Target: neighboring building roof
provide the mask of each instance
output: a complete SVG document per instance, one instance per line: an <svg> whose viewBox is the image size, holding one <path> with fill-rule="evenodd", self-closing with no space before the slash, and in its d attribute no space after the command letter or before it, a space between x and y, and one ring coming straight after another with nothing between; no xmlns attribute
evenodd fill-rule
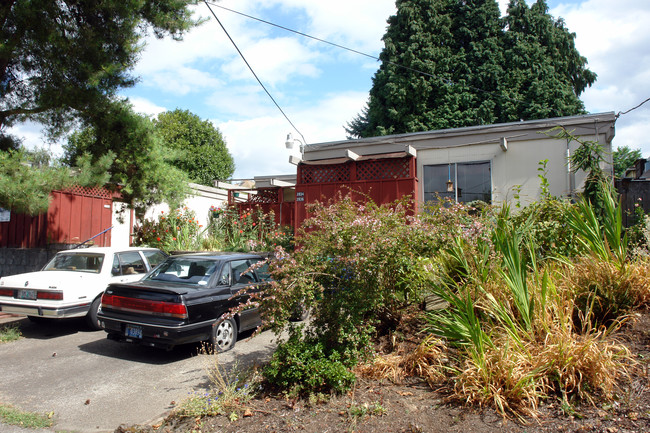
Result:
<svg viewBox="0 0 650 433"><path fill-rule="evenodd" d="M350 153L361 156L385 154L405 151L410 153L409 146L416 150L473 145L499 142L503 137L512 142L516 141L536 139L540 134L560 125L577 136L599 135L604 134L609 143L614 135L614 126L617 117L614 112L603 113L506 123L410 133L331 142L310 144L304 147L304 162L338 158L351 158Z"/></svg>

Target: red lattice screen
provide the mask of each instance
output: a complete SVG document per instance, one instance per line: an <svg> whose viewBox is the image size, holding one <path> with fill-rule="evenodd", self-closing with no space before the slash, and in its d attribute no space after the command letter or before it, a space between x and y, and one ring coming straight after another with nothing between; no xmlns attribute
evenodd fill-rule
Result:
<svg viewBox="0 0 650 433"><path fill-rule="evenodd" d="M248 201L249 203L260 204L271 204L280 202L279 195L280 190L277 188L271 188L267 189L256 189L257 194L250 194Z"/></svg>
<svg viewBox="0 0 650 433"><path fill-rule="evenodd" d="M350 173L351 163L344 163L346 164L322 165L304 165L301 169L301 178L300 183L307 184L318 183L322 183L345 182L350 181Z"/></svg>
<svg viewBox="0 0 650 433"><path fill-rule="evenodd" d="M407 178L411 177L409 168L410 166L408 158L396 158L392 159L384 159L361 161L357 162L357 180L375 180L394 179Z"/></svg>
<svg viewBox="0 0 650 433"><path fill-rule="evenodd" d="M84 196L101 198L108 199L112 199L112 194L109 190L102 188L84 187L78 186L74 186L62 192L69 193Z"/></svg>

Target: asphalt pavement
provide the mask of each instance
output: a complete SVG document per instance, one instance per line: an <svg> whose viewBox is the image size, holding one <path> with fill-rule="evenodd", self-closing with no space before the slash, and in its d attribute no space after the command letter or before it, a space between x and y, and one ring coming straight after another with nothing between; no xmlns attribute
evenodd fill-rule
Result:
<svg viewBox="0 0 650 433"><path fill-rule="evenodd" d="M8 404L27 411L44 414L53 412L54 425L48 430L36 430L42 433L50 431L99 432L113 432L120 424L144 424L158 421L192 393L206 389L210 385L206 372L208 366L216 362L227 370L261 363L270 356L275 346L273 334L267 331L249 339L250 334L241 336L234 349L224 354L210 355L201 354L199 344L181 346L169 351L115 342L106 339L105 331L89 331L82 320L68 320L36 325L25 318L0 318L0 322L14 321L20 326L23 337L17 341L0 345L0 365L2 369L0 384L0 403ZM0 423L0 433L25 433L34 431Z"/></svg>

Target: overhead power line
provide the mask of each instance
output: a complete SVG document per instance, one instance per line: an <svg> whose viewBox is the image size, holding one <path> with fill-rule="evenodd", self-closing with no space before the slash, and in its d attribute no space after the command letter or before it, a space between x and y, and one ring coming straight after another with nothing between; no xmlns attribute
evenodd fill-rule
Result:
<svg viewBox="0 0 650 433"><path fill-rule="evenodd" d="M619 116L627 114L639 108L650 100L650 98L648 98L636 106L628 110L623 112L619 112L616 116L616 118L621 117Z"/></svg>
<svg viewBox="0 0 650 433"><path fill-rule="evenodd" d="M278 109L289 123L294 129L302 138L305 146L307 143L303 135L294 124L287 115L274 98L261 81L253 69L250 65L241 51L230 35L214 12L207 1L204 2L212 14L215 19L221 27L226 35L229 39L259 84L273 102ZM218 6L214 2L213 5Z"/></svg>
<svg viewBox="0 0 650 433"><path fill-rule="evenodd" d="M377 61L382 61L379 57L316 37L275 23L240 12L220 5L215 3L210 2L213 6L277 28L323 43L363 56L370 58ZM385 63L395 66L408 71L426 76L442 81L446 85L460 85L450 79L442 77L400 64L386 59ZM483 89L471 86L467 86L467 88L496 97L527 105L532 105L532 103L514 98L498 93L491 92ZM205 0L206 5L209 3Z"/></svg>

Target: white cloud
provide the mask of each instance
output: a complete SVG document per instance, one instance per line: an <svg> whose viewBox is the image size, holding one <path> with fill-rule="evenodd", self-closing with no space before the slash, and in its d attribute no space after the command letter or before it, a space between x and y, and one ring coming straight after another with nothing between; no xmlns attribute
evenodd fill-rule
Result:
<svg viewBox="0 0 650 433"><path fill-rule="evenodd" d="M163 92L182 96L191 93L201 92L205 89L210 89L222 84L223 81L214 77L210 73L196 69L187 67L179 67L172 70L159 71L152 74L143 81L143 84L157 87Z"/></svg>
<svg viewBox="0 0 650 433"><path fill-rule="evenodd" d="M152 102L145 98L139 97L130 97L129 100L132 105L135 112L146 115L150 117L154 117L163 112L167 111L167 108L158 105Z"/></svg>
<svg viewBox="0 0 650 433"><path fill-rule="evenodd" d="M263 116L246 120L221 122L217 120L213 121L221 131L236 162L235 178L250 178L257 175L282 174L295 173L295 166L288 163L289 154L299 154L296 146L292 152L287 151L284 145L287 133L291 132L295 138L301 137L280 114L273 116ZM368 96L366 92L349 92L344 94L336 94L330 95L308 108L300 110L294 107L288 107L298 113L293 120L308 143L325 142L346 139L343 125L356 115Z"/></svg>
<svg viewBox="0 0 650 433"><path fill-rule="evenodd" d="M314 60L320 57L318 53L307 48L294 38L278 38L274 39L263 39L242 50L247 61L263 83L273 85L290 80L292 76L304 76L314 78L320 74L319 68L313 64ZM241 58L237 57L223 67L223 71L227 73L230 80L236 80L244 78L246 80L254 80L253 76Z"/></svg>

